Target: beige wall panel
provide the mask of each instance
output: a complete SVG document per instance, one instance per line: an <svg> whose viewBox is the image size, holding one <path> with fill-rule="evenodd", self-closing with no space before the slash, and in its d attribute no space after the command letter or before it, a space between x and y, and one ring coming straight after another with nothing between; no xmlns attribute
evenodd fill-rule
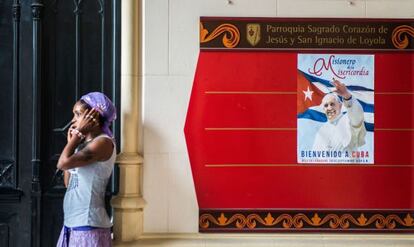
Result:
<svg viewBox="0 0 414 247"><path fill-rule="evenodd" d="M184 153L170 153L169 158L169 163L168 168L169 172L169 178L168 195L169 199L168 206L169 223L168 230L170 232L178 232L182 233L191 232L198 232L198 207L192 175L187 153L183 152Z"/></svg>
<svg viewBox="0 0 414 247"><path fill-rule="evenodd" d="M278 11L277 13L278 17L365 17L365 1L361 0L294 0L278 0Z"/></svg>
<svg viewBox="0 0 414 247"><path fill-rule="evenodd" d="M144 122L144 155L148 153L187 152L184 135L184 126L188 103L192 85L193 77L147 77L145 80L145 89L144 93L145 97Z"/></svg>
<svg viewBox="0 0 414 247"><path fill-rule="evenodd" d="M168 170L168 154L159 154L155 155L147 154L145 157L143 173L144 173L143 190L143 196L147 203L146 207L144 209L144 232L168 232L168 189L169 185Z"/></svg>
<svg viewBox="0 0 414 247"><path fill-rule="evenodd" d="M367 0L366 4L367 12L366 10L367 15L365 16L372 18L414 18L414 0Z"/></svg>
<svg viewBox="0 0 414 247"><path fill-rule="evenodd" d="M144 39L144 72L145 75L166 75L170 72L168 67L169 61L168 47L169 43L169 0L152 0L150 1L145 1L144 11L145 9L144 33L145 31Z"/></svg>
<svg viewBox="0 0 414 247"><path fill-rule="evenodd" d="M232 0L233 4L228 4L228 0L210 0L206 1L198 0L170 0L170 74L177 75L193 75L198 56L199 48L199 16L248 16L263 16L274 17L276 13L276 0Z"/></svg>
<svg viewBox="0 0 414 247"><path fill-rule="evenodd" d="M210 0L208 1L198 1L200 5L200 15L206 15L210 16L212 13L216 16L227 16L250 17L272 17L276 16L277 0L254 0L256 1L248 0L231 0L229 4L229 0Z"/></svg>

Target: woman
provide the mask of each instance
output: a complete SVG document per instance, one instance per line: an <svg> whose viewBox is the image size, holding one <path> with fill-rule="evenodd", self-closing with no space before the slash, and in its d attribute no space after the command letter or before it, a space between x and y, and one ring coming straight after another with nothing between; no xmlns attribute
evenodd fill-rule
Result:
<svg viewBox="0 0 414 247"><path fill-rule="evenodd" d="M65 185L67 188L64 199L64 225L57 244L58 247L75 247L90 246L103 247L112 246L110 228L112 224L105 210L104 197L106 187L112 171L116 156L116 149L109 126L116 117L116 110L112 103L104 94L98 92L94 92L83 96L73 107L73 115L72 124L68 132L67 143L62 152L57 164L57 168L64 171Z"/></svg>

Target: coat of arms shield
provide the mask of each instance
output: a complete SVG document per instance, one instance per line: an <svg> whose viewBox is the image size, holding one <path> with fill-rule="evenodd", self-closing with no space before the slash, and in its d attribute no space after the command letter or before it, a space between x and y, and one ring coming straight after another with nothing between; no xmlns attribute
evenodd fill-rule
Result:
<svg viewBox="0 0 414 247"><path fill-rule="evenodd" d="M247 36L246 34L247 40L252 46L256 46L260 40L261 36L261 29L260 24L254 23L250 23L246 25Z"/></svg>

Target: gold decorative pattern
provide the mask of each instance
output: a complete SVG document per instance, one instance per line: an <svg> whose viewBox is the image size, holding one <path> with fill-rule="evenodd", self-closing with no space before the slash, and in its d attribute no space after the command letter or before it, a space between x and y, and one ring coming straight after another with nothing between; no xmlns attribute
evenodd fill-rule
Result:
<svg viewBox="0 0 414 247"><path fill-rule="evenodd" d="M258 127L206 127L205 130L208 131L294 131L298 129L296 128L274 128L268 127L270 128ZM375 131L407 131L409 132L414 131L414 128L376 128Z"/></svg>
<svg viewBox="0 0 414 247"><path fill-rule="evenodd" d="M385 215L379 213L367 216L362 212L357 216L346 213L342 214L332 213L327 214L321 217L318 213L314 213L311 217L303 213L297 213L293 215L287 213L283 213L277 216L276 213L268 212L264 217L264 214L260 215L256 213L251 213L246 216L242 213L225 213L221 212L219 217L215 218L211 213L205 213L200 216L199 225L201 230L207 230L210 228L218 229L216 228L243 230L268 229L281 229L290 230L313 229L327 229L347 230L358 229L381 230L388 229L390 230L397 229L401 230L403 226L408 230L413 230L414 224L414 218L410 213L406 213L404 218L401 217L402 215L393 214ZM328 222L329 227L325 226ZM280 226L275 226L280 223ZM234 227L232 224L235 222Z"/></svg>
<svg viewBox="0 0 414 247"><path fill-rule="evenodd" d="M293 131L297 129L295 128L261 128L259 127L255 128L243 127L239 128L235 127L224 128L220 127L216 128L217 127L206 127L205 130L208 131Z"/></svg>
<svg viewBox="0 0 414 247"><path fill-rule="evenodd" d="M203 166L212 168L229 167L306 167L310 168L319 167L323 167L331 169L332 168L349 168L349 164L335 164L334 166L330 165L320 164L296 164L298 163L290 164L274 164L270 163L266 164L253 163L249 164L240 164L232 163L222 164L219 163L215 164L206 164ZM382 164L366 165L367 164L359 165L355 164L352 166L360 168L397 168L395 167L402 168L409 168L414 167L414 165L408 164L400 164L384 165L386 164L380 165Z"/></svg>
<svg viewBox="0 0 414 247"><path fill-rule="evenodd" d="M414 27L406 25L401 25L394 29L392 35L392 42L395 47L399 49L406 49L409 44L409 40L407 36L410 35L414 38Z"/></svg>
<svg viewBox="0 0 414 247"><path fill-rule="evenodd" d="M376 128L375 131L414 131L414 129L412 128Z"/></svg>
<svg viewBox="0 0 414 247"><path fill-rule="evenodd" d="M282 222L284 228L290 228L293 222L293 220L291 216L287 214L283 214L279 216L275 219L271 214L272 213L268 213L266 217L263 219L257 214L251 214L247 216L247 224L248 228L253 229L256 227L256 221L260 223L265 226L273 226L281 222Z"/></svg>
<svg viewBox="0 0 414 247"><path fill-rule="evenodd" d="M222 41L223 45L227 48L233 48L237 46L240 40L240 33L238 29L235 25L229 24L222 24L216 28L210 35L208 30L204 28L204 27L201 21L200 24L200 43L205 43L209 42L224 33L224 35Z"/></svg>
<svg viewBox="0 0 414 247"><path fill-rule="evenodd" d="M259 95L263 94L278 95L296 95L297 93L298 92L278 91L205 91L205 94L216 94L220 95L235 94L242 94L240 95L248 94Z"/></svg>
<svg viewBox="0 0 414 247"><path fill-rule="evenodd" d="M221 226L226 226L236 221L236 227L238 228L242 228L245 226L246 222L246 218L241 214L236 214L234 215L229 219L224 216L224 213L221 213L220 217L217 218L217 221L212 215L208 214L205 214L201 216L200 217L200 227L204 228L208 228L210 224L210 222L216 225Z"/></svg>
<svg viewBox="0 0 414 247"><path fill-rule="evenodd" d="M260 95L264 94L267 95L267 94L274 95L297 95L297 91L205 91L205 94L213 95L234 95L232 94L241 95L247 94ZM374 92L375 95L413 95L414 93L413 91L402 91L398 92Z"/></svg>

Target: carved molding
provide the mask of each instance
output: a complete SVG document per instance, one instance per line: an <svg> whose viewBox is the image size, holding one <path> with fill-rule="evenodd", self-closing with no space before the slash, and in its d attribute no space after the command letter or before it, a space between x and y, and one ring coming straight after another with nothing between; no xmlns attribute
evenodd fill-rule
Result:
<svg viewBox="0 0 414 247"><path fill-rule="evenodd" d="M21 12L21 8L20 1L18 0L16 0L13 4L12 8L13 18L14 21L19 22L20 20Z"/></svg>
<svg viewBox="0 0 414 247"><path fill-rule="evenodd" d="M233 48L237 46L239 44L240 40L240 32L238 28L234 25L227 23L221 25L216 28L210 33L204 26L202 22L200 22L200 43L207 43L223 35L222 40L223 45L227 48Z"/></svg>
<svg viewBox="0 0 414 247"><path fill-rule="evenodd" d="M199 218L199 228L200 232L247 232L280 231L353 231L403 231L414 232L414 211L395 211L391 210L377 211L362 210L336 211L321 210L285 211L279 211L271 210L267 211L241 210L239 211L201 210Z"/></svg>
<svg viewBox="0 0 414 247"><path fill-rule="evenodd" d="M408 47L410 43L410 38L408 37L414 38L414 27L406 25L401 25L394 29L392 35L392 42L395 47L399 49L404 49Z"/></svg>
<svg viewBox="0 0 414 247"><path fill-rule="evenodd" d="M14 175L14 169L15 169L14 165L14 161L8 160L0 160L0 187L13 187L15 186Z"/></svg>
<svg viewBox="0 0 414 247"><path fill-rule="evenodd" d="M105 5L104 0L97 0L99 4L100 10L99 8L98 12L101 16L103 19L104 9L104 3Z"/></svg>
<svg viewBox="0 0 414 247"><path fill-rule="evenodd" d="M74 8L73 13L76 15L80 15L82 12L81 8L82 6L82 1L84 0L73 0L75 6L75 10Z"/></svg>
<svg viewBox="0 0 414 247"><path fill-rule="evenodd" d="M32 9L32 17L34 21L39 21L41 19L43 4L42 4L39 2L35 2L31 5Z"/></svg>

